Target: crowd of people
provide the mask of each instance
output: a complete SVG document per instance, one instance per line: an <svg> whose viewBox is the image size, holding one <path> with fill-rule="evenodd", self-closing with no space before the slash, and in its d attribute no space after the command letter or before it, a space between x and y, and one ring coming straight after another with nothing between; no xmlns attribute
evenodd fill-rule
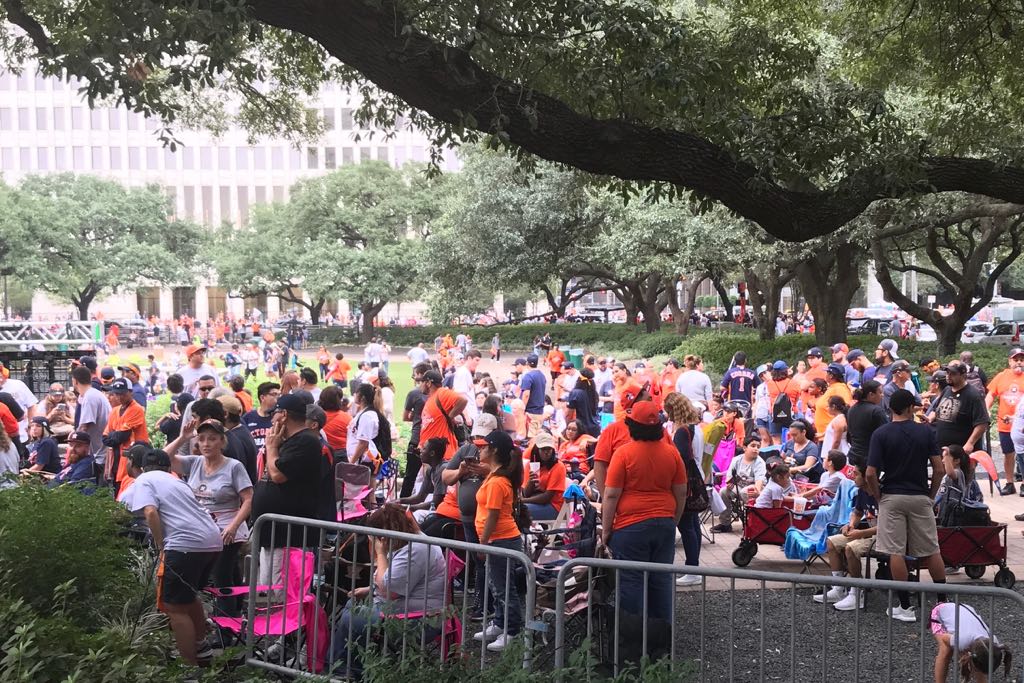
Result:
<svg viewBox="0 0 1024 683"><path fill-rule="evenodd" d="M21 382L0 369L0 471L47 477L53 486L78 482L90 488L110 487L162 549L161 608L168 614L182 659L194 664L210 655L199 587L238 585L243 543L259 554L260 584L274 584L286 559L285 549L313 541L300 524L248 538L252 521L267 513L327 521L337 520L333 466L339 462L362 464L379 474L393 458L401 422L410 426L403 471L393 500L383 502L365 522L373 527L464 539L496 548L522 551L524 519L554 520L564 508L567 486L577 485L600 510L601 540L614 559L675 564L675 532L679 532L686 567L700 566L702 496L718 485L727 503L714 528L719 534L734 531L734 501L767 508L793 504L797 498L828 503L849 473L858 491L850 522L828 540L828 560L835 575L861 576L861 559L871 550L888 555L893 579L907 580L906 555L922 558L935 583L945 583L946 570L938 550L936 516L986 512L973 467L987 447L990 407L997 406L997 431L1007 479L999 494L1014 494L1024 452L1024 348L1010 350L1007 368L989 380L966 353L943 366L930 357L912 365L899 355L899 342L886 338L870 353L841 344L810 348L803 358L750 367L740 351L719 382L712 382L699 356L669 359L660 370L644 360L629 364L587 353L577 368L547 334L537 339L532 352L515 360L507 378L481 371L482 354L467 335L435 339L433 353L420 344L408 351L415 386L396 413L388 346L374 338L354 370L343 354L320 348L310 366L294 367L279 358L253 392L246 384L250 350L233 346L222 357L226 370L211 365L209 348L191 343L164 381L173 409L156 423L168 445L152 449L143 407L150 396L144 371L132 362L100 367L94 356L82 356L71 371L71 388L56 383L41 401ZM373 609L348 609L334 628L335 651L349 652L351 625L371 623L387 611L395 590L382 588L398 573L427 601L440 599L436 555L427 545L406 548L399 566L395 545L379 547L385 572L367 590ZM474 637L496 652L513 642L526 621L516 587L500 556L472 557L476 569L472 618L482 623ZM623 571L619 591L623 611L668 619L674 591L670 574ZM835 588L815 597L843 611L861 609L864 596ZM919 619L907 591L887 613L899 622ZM950 643L944 595L932 616L939 645ZM1005 648L980 637L959 646L960 652L991 651L1001 661ZM238 597L224 596L215 605L223 614L238 615ZM702 577L683 573L676 586L699 585ZM500 359L500 338L491 340L491 358Z"/></svg>

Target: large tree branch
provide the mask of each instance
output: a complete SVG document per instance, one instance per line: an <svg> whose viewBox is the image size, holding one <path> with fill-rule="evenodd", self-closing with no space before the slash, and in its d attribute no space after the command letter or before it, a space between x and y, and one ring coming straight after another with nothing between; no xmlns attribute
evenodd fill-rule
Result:
<svg viewBox="0 0 1024 683"><path fill-rule="evenodd" d="M893 183L882 168L864 168L828 188L797 191L781 186L756 167L730 156L723 147L695 134L624 121L592 119L527 83L516 83L483 68L469 53L417 31L393 0L370 3L363 0L254 0L248 6L253 18L273 26L307 35L344 63L357 70L376 85L446 123L497 134L532 154L590 172L630 180L669 182L717 200L780 239L795 241L830 233L857 217L875 200L905 196L909 192L963 191L1024 204L1024 170L983 159L959 157L921 157L918 180Z"/></svg>

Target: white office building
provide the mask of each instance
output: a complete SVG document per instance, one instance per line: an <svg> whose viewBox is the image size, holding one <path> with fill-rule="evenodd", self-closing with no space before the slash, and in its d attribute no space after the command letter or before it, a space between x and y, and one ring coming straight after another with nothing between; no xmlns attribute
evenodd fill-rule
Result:
<svg viewBox="0 0 1024 683"><path fill-rule="evenodd" d="M174 153L157 138L161 123L120 107L91 109L78 93L79 83L44 77L27 68L21 75L0 72L0 168L5 182L13 184L26 175L59 172L91 173L131 185L155 183L165 187L177 216L213 226L226 221L244 225L254 205L287 200L290 188L297 180L368 160L384 160L397 167L408 161L428 161L429 141L420 132L401 126L393 137L358 129L353 115L359 96L335 84L326 85L310 106L324 118L326 132L318 141L297 147L282 139L262 139L251 145L245 130L231 129L217 138L205 131L174 130L175 138L181 143ZM237 314L256 306L273 320L282 309L276 298L247 301L227 297L225 291L210 282L194 287L144 287L133 293L113 296L95 303L91 311L103 311L107 318L129 317L136 312L166 318L187 314L203 320L224 311ZM37 293L33 300L32 316L39 319L66 317L75 310ZM405 318L422 314L422 306L406 303L399 309L391 305L381 316ZM447 150L444 161L445 170L455 170L459 163L453 150Z"/></svg>

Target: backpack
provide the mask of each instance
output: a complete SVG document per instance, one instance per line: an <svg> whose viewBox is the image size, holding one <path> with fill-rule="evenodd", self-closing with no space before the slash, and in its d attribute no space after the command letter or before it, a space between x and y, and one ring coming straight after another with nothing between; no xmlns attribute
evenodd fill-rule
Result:
<svg viewBox="0 0 1024 683"><path fill-rule="evenodd" d="M364 413L368 412L372 412L376 414L378 418L378 433L372 440L379 453L379 461L375 463L375 473L379 469L381 464L391 459L393 452L393 444L391 438L391 434L387 424L389 424L384 415L373 409L367 409L360 413L356 418L356 422L354 430L358 430L358 423Z"/></svg>
<svg viewBox="0 0 1024 683"><path fill-rule="evenodd" d="M776 425L782 427L789 427L793 421L793 407L792 402L785 390L781 389L772 406L771 421ZM790 379L786 385L788 389Z"/></svg>
<svg viewBox="0 0 1024 683"><path fill-rule="evenodd" d="M986 388L980 377L979 366L975 365L970 365L966 377L966 383L977 390L980 396L984 397L986 393Z"/></svg>

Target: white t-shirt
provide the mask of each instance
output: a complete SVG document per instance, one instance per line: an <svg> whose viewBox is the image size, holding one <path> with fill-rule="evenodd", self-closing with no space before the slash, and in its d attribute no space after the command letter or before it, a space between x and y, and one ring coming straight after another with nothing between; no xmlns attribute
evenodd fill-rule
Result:
<svg viewBox="0 0 1024 683"><path fill-rule="evenodd" d="M427 362L429 358L428 352L424 349L417 346L410 349L407 353L407 355L414 366L420 363Z"/></svg>
<svg viewBox="0 0 1024 683"><path fill-rule="evenodd" d="M157 470L145 472L137 478L131 488L130 505L133 513L141 513L146 506L154 506L158 511L164 533L164 549L186 552L207 552L220 551L223 547L220 531L207 511L198 503L192 490L187 483L174 477L169 473Z"/></svg>
<svg viewBox="0 0 1024 683"><path fill-rule="evenodd" d="M943 631L950 634L956 639L957 647L962 653L968 650L975 641L980 638L989 638L989 629L973 607L965 604L957 605L947 602L938 604L933 610L932 618L940 624ZM999 639L992 634L993 643L1000 644ZM957 612L959 612L959 618L957 621Z"/></svg>
<svg viewBox="0 0 1024 683"><path fill-rule="evenodd" d="M379 344L375 343L370 343L365 349L365 358L367 362L374 363L379 363L381 359L381 348Z"/></svg>
<svg viewBox="0 0 1024 683"><path fill-rule="evenodd" d="M847 479L841 471L839 471L832 473L824 472L821 476L819 482L819 486L823 487L833 495L835 495L838 491L842 481Z"/></svg>
<svg viewBox="0 0 1024 683"><path fill-rule="evenodd" d="M769 480L767 484L756 500L755 507L760 508L772 508L775 500L781 501L787 496L794 496L797 492L795 485L791 481L789 487L784 489L777 483L773 480Z"/></svg>
<svg viewBox="0 0 1024 683"><path fill-rule="evenodd" d="M824 432L822 443L822 451L826 456L829 448L830 450L834 440L834 422L841 416L837 416L830 421ZM847 431L844 431L839 444L839 450L845 454L849 452L849 443L847 437Z"/></svg>
<svg viewBox="0 0 1024 683"><path fill-rule="evenodd" d="M575 388L579 375L575 372L571 374L567 373L563 373L559 376L558 381L563 390L563 393L571 392Z"/></svg>
<svg viewBox="0 0 1024 683"><path fill-rule="evenodd" d="M20 380L8 378L0 389L0 391L10 394L18 404L26 413L19 422L19 433L20 437L23 442L27 440L28 414L28 409L37 404L38 400L25 383Z"/></svg>
<svg viewBox="0 0 1024 683"><path fill-rule="evenodd" d="M363 410L355 416L349 424L347 435L347 449L348 453L354 453L357 441L366 441L368 445L368 453L379 456L379 452L373 440L378 434L380 428L378 416L376 412Z"/></svg>
<svg viewBox="0 0 1024 683"><path fill-rule="evenodd" d="M198 368L193 368L187 364L174 371L183 378L184 386L184 392L191 394L194 398L199 398L197 388L199 379L204 376L211 376L214 378L215 386L221 386L220 378L215 368L205 363Z"/></svg>
<svg viewBox="0 0 1024 683"><path fill-rule="evenodd" d="M75 428L86 430L90 437L90 453L96 457L97 464L105 464L106 448L102 442L103 432L107 425L111 409L110 401L97 389L91 387L80 395L78 401L78 423ZM89 427L82 427L88 423Z"/></svg>
<svg viewBox="0 0 1024 683"><path fill-rule="evenodd" d="M472 420L475 420L478 412L476 404L475 393L475 386L473 374L467 367L463 366L456 369L453 380L452 389L460 395L466 398L467 402L464 414Z"/></svg>
<svg viewBox="0 0 1024 683"><path fill-rule="evenodd" d="M17 479L10 479L7 475L12 475L17 476L19 472L19 455L17 450L12 442L6 450L0 450L0 490L16 487L18 483Z"/></svg>

